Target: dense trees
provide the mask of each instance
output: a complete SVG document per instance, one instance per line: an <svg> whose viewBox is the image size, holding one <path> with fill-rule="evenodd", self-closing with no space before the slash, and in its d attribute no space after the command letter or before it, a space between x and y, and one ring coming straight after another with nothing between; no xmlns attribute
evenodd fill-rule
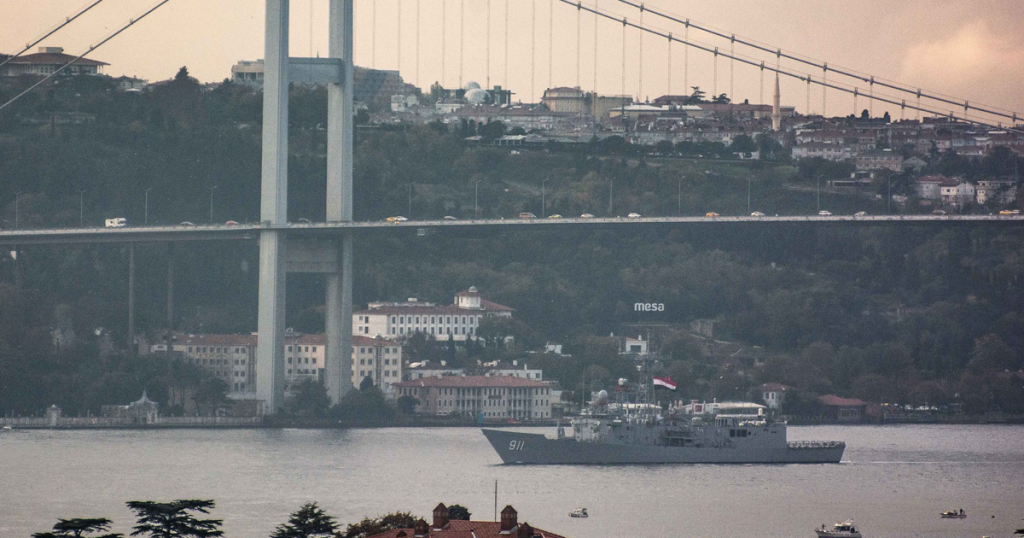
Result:
<svg viewBox="0 0 1024 538"><path fill-rule="evenodd" d="M972 408L1005 408L1011 382L999 378L1023 366L1024 234L1012 227L813 227L764 225L741 228L684 227L487 234L452 230L426 237L368 233L356 242L356 302L415 297L444 304L457 291L476 284L489 299L517 308L513 320L489 322L479 329L490 345L461 349L416 337L408 339L407 358L473 366L478 359L521 358L544 368L546 377L574 390L627 378L632 372L600 338L639 323L671 328L656 336L668 370L689 396L702 397L741 390L744 384L709 359L700 342L678 329L695 320L714 320L715 337L762 348L763 370L750 374L753 380L787 382L808 390L908 400L949 399L973 386L993 395ZM116 92L105 79L67 81L52 93L20 101L0 122L0 217L6 227L14 224L13 192L21 192L18 222L33 226L77 226L81 201L86 225L114 215L141 221L145 189L152 187L149 222L207 221L212 191L215 220L258 220L260 94L229 83L205 92L182 70L173 81L142 94ZM460 137L471 127L437 124L420 128L359 130L355 165L356 219L375 219L408 212L412 192L412 218L475 215L510 219L522 211L579 215L746 213L749 184L753 209L772 214L807 214L816 208L815 180L846 175L850 167L810 159L795 167L651 158L615 136L570 150L511 152L504 148L466 146ZM39 248L19 252L23 288L0 283L0 411L26 414L57 403L69 414L96 413L102 404L131 402L144 390L163 403L171 391L189 388L207 414L217 412L224 388L195 369L163 358L127 360L108 348L125 342L126 252L119 247ZM174 259L177 282L176 328L194 332L246 333L255 329L257 252L251 243L137 247L137 327L147 330L163 327L167 259ZM326 106L321 89L293 89L290 215L322 220ZM306 331L322 330L323 281L296 275L289 279L288 324ZM977 163L942 154L932 172L1007 176L1020 164L1009 152L997 151ZM731 146L707 143L660 144L657 152L706 157L753 149L782 154L775 141L739 136ZM364 407L382 424L396 413L371 389L357 392L331 414L344 421ZM836 213L885 212L885 202L823 190L821 205ZM39 129L27 120L67 109L96 115L96 122ZM324 401L312 385L292 403L295 414L323 415ZM564 343L572 358L525 354L547 342ZM75 334L73 346L54 351L53 329ZM0 256L0 280L14 282L14 260ZM664 312L639 314L633 304L653 301L667 305ZM504 125L473 125L473 134L499 135ZM894 193L906 188L905 179L894 179ZM709 100L698 87L690 97ZM546 208L540 207L544 179Z"/></svg>
<svg viewBox="0 0 1024 538"><path fill-rule="evenodd" d="M291 515L288 522L277 527L271 538L336 538L338 526L334 518L329 516L315 503L307 503Z"/></svg>
<svg viewBox="0 0 1024 538"><path fill-rule="evenodd" d="M223 521L212 519L200 519L196 514L208 514L215 504L212 500L177 500L169 502L139 501L130 501L126 504L136 515L137 523L133 528L132 536L145 536L151 538L213 538L223 536L223 532L220 528Z"/></svg>
<svg viewBox="0 0 1024 538"><path fill-rule="evenodd" d="M60 519L50 532L33 533L32 538L123 538L123 535L119 533L106 533L110 526L111 520L104 518L78 518L74 519Z"/></svg>

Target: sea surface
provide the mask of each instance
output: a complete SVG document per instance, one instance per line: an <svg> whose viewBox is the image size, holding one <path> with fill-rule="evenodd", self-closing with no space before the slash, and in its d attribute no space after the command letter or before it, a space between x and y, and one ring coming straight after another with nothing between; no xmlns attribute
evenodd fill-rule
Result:
<svg viewBox="0 0 1024 538"><path fill-rule="evenodd" d="M848 446L842 464L812 465L523 466L504 466L479 431L471 428L431 429L302 430L30 431L0 432L0 538L18 538L49 529L58 518L105 517L115 520L115 530L127 534L134 519L123 503L130 500L215 499L214 517L222 519L228 538L265 538L301 504L314 500L344 524L399 509L428 518L437 502L467 505L476 520L493 518L497 480L499 510L509 503L519 511L520 521L570 537L814 537L813 528L852 517L866 537L1007 538L1024 525L1024 426L930 426L791 427L789 440L845 440ZM966 520L942 520L939 511L963 508L969 516ZM570 519L567 513L577 506L589 508L590 519Z"/></svg>

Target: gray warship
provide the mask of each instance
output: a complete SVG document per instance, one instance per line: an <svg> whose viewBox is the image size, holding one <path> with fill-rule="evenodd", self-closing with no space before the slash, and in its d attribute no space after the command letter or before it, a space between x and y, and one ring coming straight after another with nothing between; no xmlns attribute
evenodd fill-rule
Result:
<svg viewBox="0 0 1024 538"><path fill-rule="evenodd" d="M665 412L654 403L651 379L648 374L631 402L609 402L606 391L602 391L589 407L571 422L572 434L566 437L564 426L559 425L556 439L542 434L483 428L483 433L505 464L669 464L673 463L754 464L839 463L846 447L843 441L810 441L788 442L786 422L771 419L761 405L738 402L691 403Z"/></svg>

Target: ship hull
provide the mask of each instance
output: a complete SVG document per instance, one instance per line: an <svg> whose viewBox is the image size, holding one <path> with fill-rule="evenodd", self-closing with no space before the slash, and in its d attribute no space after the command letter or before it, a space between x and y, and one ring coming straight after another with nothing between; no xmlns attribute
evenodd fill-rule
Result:
<svg viewBox="0 0 1024 538"><path fill-rule="evenodd" d="M505 464L658 464L687 463L784 464L807 463L837 463L841 461L845 445L818 447L741 448L710 448L643 446L609 443L595 443L579 442L572 439L551 439L541 434L524 433L504 430L482 429L482 432Z"/></svg>

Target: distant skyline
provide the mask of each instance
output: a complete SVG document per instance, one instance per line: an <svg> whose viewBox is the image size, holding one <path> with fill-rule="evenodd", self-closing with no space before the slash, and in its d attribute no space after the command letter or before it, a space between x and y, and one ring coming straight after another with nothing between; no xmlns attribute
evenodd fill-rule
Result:
<svg viewBox="0 0 1024 538"><path fill-rule="evenodd" d="M775 47L902 83L1019 112L1024 111L1024 12L1018 0L983 0L971 3L953 0L863 0L857 4L841 0L721 0L717 2L654 0L644 4ZM504 0L356 0L356 64L390 70L399 68L397 17L401 5L401 75L424 89L442 78L442 10L447 9L444 86L453 87L471 80L511 87L517 100L536 101L549 83L554 86L594 87L594 16L585 12L581 15L579 74L577 70L577 10L557 0L510 0L508 74L506 81ZM264 0L213 2L206 0L174 0L146 19L89 56L110 63L106 74L138 76L152 81L170 78L182 65L204 83L226 79L235 61L263 58ZM51 0L47 2L0 0L0 52L14 53L87 4L86 0ZM89 13L40 45L59 46L76 55L155 3L106 0ZM641 99L653 99L668 92L667 40L652 36L644 38L643 88L640 92L638 30L627 30L625 92ZM292 56L325 55L327 47L327 0L291 0ZM716 85L711 54L690 49L688 76L684 77L684 46L672 46L672 93L689 93L683 84L728 94L730 87L730 62L719 57ZM622 25L603 19L599 24L597 90L605 95L622 93ZM771 102L773 79L766 71L763 99L758 68L735 66L735 101ZM803 112L807 105L807 84L782 78L782 102ZM617 0L587 0L584 4L637 21L640 13ZM827 114L844 115L854 112L852 97L828 91ZM646 14L644 24L682 36L684 27ZM691 29L690 38L728 51L731 44ZM811 112L822 112L822 88L813 86L810 95ZM553 6L555 20L553 65L549 66L549 15ZM461 6L465 5L465 58L459 58ZM490 69L488 73L486 12L491 5ZM421 13L419 63L416 49L417 5ZM876 103L875 114L888 110L897 119L900 111ZM737 45L736 53L754 57L753 50ZM531 63L532 35L536 27L536 55ZM866 99L861 98L857 109L869 108ZM771 66L770 56L756 56ZM536 25L530 22L536 5Z"/></svg>

